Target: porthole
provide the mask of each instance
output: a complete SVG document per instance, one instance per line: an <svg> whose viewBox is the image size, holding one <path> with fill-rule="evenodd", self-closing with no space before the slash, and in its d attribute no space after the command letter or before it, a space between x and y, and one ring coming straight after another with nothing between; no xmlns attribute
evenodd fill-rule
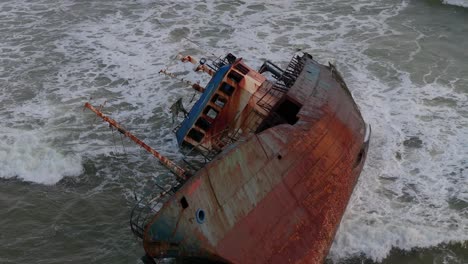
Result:
<svg viewBox="0 0 468 264"><path fill-rule="evenodd" d="M205 213L203 209L198 209L196 212L196 219L199 224L201 224L205 222L206 215L205 214Z"/></svg>

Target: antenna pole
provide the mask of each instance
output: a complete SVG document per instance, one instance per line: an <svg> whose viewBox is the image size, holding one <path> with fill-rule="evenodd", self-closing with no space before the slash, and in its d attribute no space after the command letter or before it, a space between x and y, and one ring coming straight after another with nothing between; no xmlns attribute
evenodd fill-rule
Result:
<svg viewBox="0 0 468 264"><path fill-rule="evenodd" d="M99 110L92 106L90 103L86 102L84 107L89 109L106 122L111 126L116 128L119 132L130 139L157 158L160 162L178 177L182 180L187 180L188 176L188 172L169 159L162 155L132 134L119 125L116 121L110 118L105 115Z"/></svg>

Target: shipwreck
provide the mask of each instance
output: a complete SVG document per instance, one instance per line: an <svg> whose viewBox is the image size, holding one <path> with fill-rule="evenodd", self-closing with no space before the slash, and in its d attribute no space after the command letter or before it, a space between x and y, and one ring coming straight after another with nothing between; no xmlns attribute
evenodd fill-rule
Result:
<svg viewBox="0 0 468 264"><path fill-rule="evenodd" d="M154 263L157 259L174 258L178 261L188 263L322 263L325 259L365 161L370 139L370 126L366 124L344 80L333 64L321 65L307 53L294 56L285 70L266 60L259 70L251 69L243 60L231 54L208 63L205 59L198 60L190 56L182 57L181 61L194 63L197 69L212 76L207 86L191 85L201 95L189 111L183 111L185 118L174 130L179 145L185 152L187 159L177 163L166 158L87 102L85 106L93 111L121 133L140 145L157 158L176 176L178 182L169 188L156 188L154 193L138 202L131 213L130 224L132 232L141 239L146 255L141 259L146 263ZM181 109L180 101L174 104L173 110Z"/></svg>

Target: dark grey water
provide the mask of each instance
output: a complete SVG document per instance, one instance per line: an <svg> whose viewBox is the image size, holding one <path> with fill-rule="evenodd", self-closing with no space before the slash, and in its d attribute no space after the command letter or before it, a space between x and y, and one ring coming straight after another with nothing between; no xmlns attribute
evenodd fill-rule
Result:
<svg viewBox="0 0 468 264"><path fill-rule="evenodd" d="M299 48L315 55L319 61L334 60L344 75L366 118L373 126L373 140L367 164L344 217L329 256L330 262L341 263L381 262L386 263L468 263L468 87L468 9L433 1L360 0L356 1L201 1L177 1L169 3L154 1L54 1L4 1L0 3L0 243L0 263L137 263L143 249L129 231L128 216L135 199L153 190L153 180L163 181L167 175L157 162L129 142L114 134L90 113L82 111L83 103L90 100L97 105L107 102L104 110L150 144L172 158L180 158L170 122L169 106L181 95L187 104L193 93L178 82L157 74L163 67L177 73L187 73L192 80L206 81L205 77L191 73L191 66L177 64L174 57L179 53L202 56L232 52L257 68L265 58L284 65ZM449 0L459 5L468 5L462 0ZM187 37L196 41L199 46L187 41Z"/></svg>

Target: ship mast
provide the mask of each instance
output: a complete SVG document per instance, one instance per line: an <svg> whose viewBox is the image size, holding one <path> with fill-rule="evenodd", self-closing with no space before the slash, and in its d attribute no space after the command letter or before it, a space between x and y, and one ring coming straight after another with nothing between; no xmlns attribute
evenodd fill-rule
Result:
<svg viewBox="0 0 468 264"><path fill-rule="evenodd" d="M84 107L89 109L106 122L111 126L116 128L119 132L130 139L157 158L161 163L177 176L180 180L184 181L187 180L190 174L184 169L179 166L174 162L162 155L138 138L131 133L126 130L121 126L114 120L110 118L105 115L99 110L92 106L90 103L86 102Z"/></svg>

